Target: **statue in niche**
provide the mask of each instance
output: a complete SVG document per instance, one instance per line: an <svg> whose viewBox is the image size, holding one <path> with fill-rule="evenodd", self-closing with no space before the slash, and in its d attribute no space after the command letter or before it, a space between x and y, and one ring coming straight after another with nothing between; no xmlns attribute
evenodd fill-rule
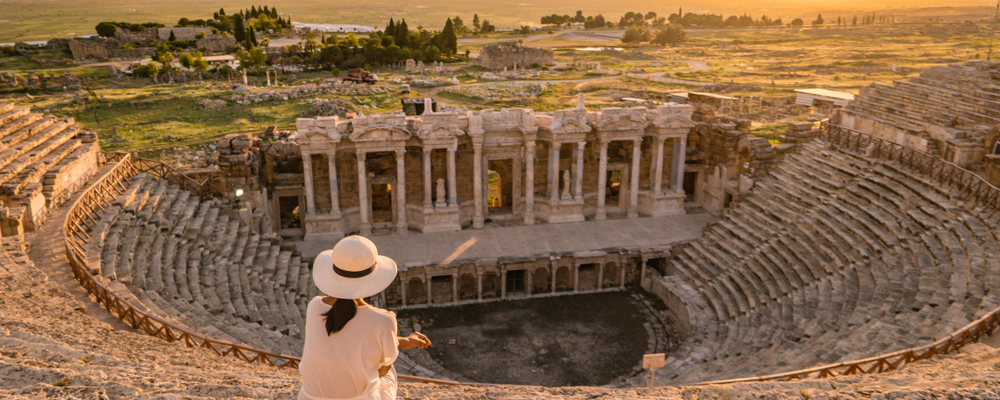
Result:
<svg viewBox="0 0 1000 400"><path fill-rule="evenodd" d="M571 179L569 170L564 170L562 176L563 183L561 197L564 199L571 199L570 190L570 181Z"/></svg>
<svg viewBox="0 0 1000 400"><path fill-rule="evenodd" d="M754 182L747 174L743 174L739 176L738 189L739 192L748 192L753 188Z"/></svg>
<svg viewBox="0 0 1000 400"><path fill-rule="evenodd" d="M436 182L436 206L442 207L447 203L446 198L445 179L438 179Z"/></svg>

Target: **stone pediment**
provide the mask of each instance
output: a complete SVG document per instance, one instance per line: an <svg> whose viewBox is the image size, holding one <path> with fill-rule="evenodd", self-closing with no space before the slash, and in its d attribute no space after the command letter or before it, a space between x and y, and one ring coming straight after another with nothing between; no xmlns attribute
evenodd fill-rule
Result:
<svg viewBox="0 0 1000 400"><path fill-rule="evenodd" d="M298 131L291 137L294 142L301 145L326 143L331 142L340 142L341 136L336 131L332 132L318 128L312 128L311 130L304 132Z"/></svg>
<svg viewBox="0 0 1000 400"><path fill-rule="evenodd" d="M428 128L421 129L417 132L417 136L424 140L433 139L451 139L465 134L465 132L456 126L442 123L438 123Z"/></svg>
<svg viewBox="0 0 1000 400"><path fill-rule="evenodd" d="M601 112L595 125L597 129L604 131L618 131L644 129L648 124L644 109L608 109Z"/></svg>
<svg viewBox="0 0 1000 400"><path fill-rule="evenodd" d="M407 130L398 126L382 124L375 124L356 128L349 136L352 142L368 142L391 141L406 141L412 136Z"/></svg>
<svg viewBox="0 0 1000 400"><path fill-rule="evenodd" d="M678 129L693 128L697 124L691 120L692 109L691 105L673 104L658 106L656 111L651 114L654 120L653 125L658 128Z"/></svg>
<svg viewBox="0 0 1000 400"><path fill-rule="evenodd" d="M590 132L592 128L586 121L586 117L585 116L581 118L577 117L570 117L554 120L551 129L554 133L586 133Z"/></svg>
<svg viewBox="0 0 1000 400"><path fill-rule="evenodd" d="M675 114L671 115L663 116L651 123L657 128L678 129L689 129L695 127L697 124L688 117L681 114Z"/></svg>
<svg viewBox="0 0 1000 400"><path fill-rule="evenodd" d="M492 110L485 110L480 112L480 116L482 120L483 127L487 129L512 129L527 133L528 132L534 132L538 129L535 122L534 112L529 109L502 109L499 113Z"/></svg>

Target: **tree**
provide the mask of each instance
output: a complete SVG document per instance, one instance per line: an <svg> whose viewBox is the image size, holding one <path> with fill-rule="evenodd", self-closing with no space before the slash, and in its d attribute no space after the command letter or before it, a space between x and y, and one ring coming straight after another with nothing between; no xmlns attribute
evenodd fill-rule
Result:
<svg viewBox="0 0 1000 400"><path fill-rule="evenodd" d="M523 35L527 35L532 33L531 27L529 26L521 26L517 32L518 33Z"/></svg>
<svg viewBox="0 0 1000 400"><path fill-rule="evenodd" d="M485 33L491 33L496 31L496 27L489 22L489 21L484 19L482 23L481 29L480 32Z"/></svg>
<svg viewBox="0 0 1000 400"><path fill-rule="evenodd" d="M117 26L114 22L102 22L98 24L95 28L99 36L111 38L114 37Z"/></svg>
<svg viewBox="0 0 1000 400"><path fill-rule="evenodd" d="M154 63L148 63L150 64L140 65L133 67L133 73L137 76L143 78L152 78L159 74L159 70L158 66Z"/></svg>
<svg viewBox="0 0 1000 400"><path fill-rule="evenodd" d="M180 64L185 68L186 68L190 69L192 66L194 61L194 57L190 54L187 53L183 54L179 57Z"/></svg>
<svg viewBox="0 0 1000 400"><path fill-rule="evenodd" d="M620 40L624 43L637 44L641 42L647 42L651 39L650 37L651 35L649 31L646 27L637 25L633 25L626 29L624 35Z"/></svg>
<svg viewBox="0 0 1000 400"><path fill-rule="evenodd" d="M442 39L441 47L440 51L447 55L457 54L457 37L455 33L453 21L449 18L446 23L441 33Z"/></svg>
<svg viewBox="0 0 1000 400"><path fill-rule="evenodd" d="M733 27L738 26L739 22L739 18L734 15L727 18L724 23L724 26L729 27Z"/></svg>
<svg viewBox="0 0 1000 400"><path fill-rule="evenodd" d="M648 12L647 12L644 18L647 20L655 20L657 17L657 13L652 11Z"/></svg>
<svg viewBox="0 0 1000 400"><path fill-rule="evenodd" d="M423 54L425 58L425 61L437 61L441 54L441 52L439 48L433 45L427 45L423 50Z"/></svg>
<svg viewBox="0 0 1000 400"><path fill-rule="evenodd" d="M169 42L173 42L176 41L176 37L174 31L172 30L171 29L170 34L168 40Z"/></svg>
<svg viewBox="0 0 1000 400"><path fill-rule="evenodd" d="M573 18L573 22L583 22L587 19L583 16L583 12L580 10L579 9L576 13L575 17Z"/></svg>
<svg viewBox="0 0 1000 400"><path fill-rule="evenodd" d="M794 27L802 27L804 24L803 20L800 18L796 18L791 22L791 26Z"/></svg>
<svg viewBox="0 0 1000 400"><path fill-rule="evenodd" d="M398 45L402 48L414 48L415 46L411 43L410 32L407 24L405 18L396 26L396 33L394 36L397 45Z"/></svg>
<svg viewBox="0 0 1000 400"><path fill-rule="evenodd" d="M233 30L234 34L234 37L238 43L246 41L246 28L242 17L239 13L234 16L234 26Z"/></svg>
<svg viewBox="0 0 1000 400"><path fill-rule="evenodd" d="M823 24L824 23L824 19L823 19L821 14L818 14L817 19L811 22L813 26L818 26Z"/></svg>
<svg viewBox="0 0 1000 400"><path fill-rule="evenodd" d="M477 33L481 31L481 25L480 20L478 16L478 14L474 14L473 25L474 28Z"/></svg>
<svg viewBox="0 0 1000 400"><path fill-rule="evenodd" d="M458 34L464 35L468 33L468 27L464 26L464 22L458 15L452 19L455 33Z"/></svg>
<svg viewBox="0 0 1000 400"><path fill-rule="evenodd" d="M657 32L655 36L651 41L652 44L675 46L687 40L685 31L680 25L670 24Z"/></svg>
<svg viewBox="0 0 1000 400"><path fill-rule="evenodd" d="M341 41L350 47L358 47L359 44L358 39L355 33L351 32Z"/></svg>
<svg viewBox="0 0 1000 400"><path fill-rule="evenodd" d="M857 25L857 16L855 16L857 15L853 16L852 25Z"/></svg>
<svg viewBox="0 0 1000 400"><path fill-rule="evenodd" d="M225 16L226 14L224 9L222 8L220 8L218 12L219 15L221 16Z"/></svg>
<svg viewBox="0 0 1000 400"><path fill-rule="evenodd" d="M254 48L246 51L242 50L237 51L236 57L240 64L240 69L251 69L263 66L266 60L266 55L263 49L259 48Z"/></svg>

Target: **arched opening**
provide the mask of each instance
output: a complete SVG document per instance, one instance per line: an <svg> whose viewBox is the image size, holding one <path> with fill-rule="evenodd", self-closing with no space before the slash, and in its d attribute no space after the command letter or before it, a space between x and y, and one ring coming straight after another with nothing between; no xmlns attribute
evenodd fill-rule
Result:
<svg viewBox="0 0 1000 400"><path fill-rule="evenodd" d="M619 268L616 263L612 262L608 262L604 267L602 279L602 288L605 288L617 286L619 284L620 276L620 272Z"/></svg>
<svg viewBox="0 0 1000 400"><path fill-rule="evenodd" d="M482 288L483 286L482 298L495 298L500 296L501 288L500 276L495 272L491 272L489 273L485 273L482 278L483 279Z"/></svg>
<svg viewBox="0 0 1000 400"><path fill-rule="evenodd" d="M557 268L556 281L556 291L573 291L573 277L569 267L565 266Z"/></svg>
<svg viewBox="0 0 1000 400"><path fill-rule="evenodd" d="M598 288L598 264L584 264L578 267L579 280L578 283L578 290L594 290Z"/></svg>
<svg viewBox="0 0 1000 400"><path fill-rule="evenodd" d="M433 303L440 304L453 302L453 277L449 274L444 276L435 276L431 278L431 296Z"/></svg>
<svg viewBox="0 0 1000 400"><path fill-rule="evenodd" d="M546 268L538 268L533 272L532 277L532 293L542 293L550 291L551 287L551 275L550 271Z"/></svg>
<svg viewBox="0 0 1000 400"><path fill-rule="evenodd" d="M462 274L459 279L459 299L461 300L478 299L478 288L476 276L472 274Z"/></svg>
<svg viewBox="0 0 1000 400"><path fill-rule="evenodd" d="M426 286L422 278L414 277L409 280L407 285L406 302L408 304L419 304L426 303L428 299L426 291Z"/></svg>

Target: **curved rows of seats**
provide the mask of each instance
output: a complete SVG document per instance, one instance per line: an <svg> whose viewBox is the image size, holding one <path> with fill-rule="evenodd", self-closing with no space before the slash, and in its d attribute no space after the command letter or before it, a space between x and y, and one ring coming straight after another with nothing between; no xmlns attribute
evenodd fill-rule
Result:
<svg viewBox="0 0 1000 400"><path fill-rule="evenodd" d="M258 235L238 215L227 202L216 200L204 201L162 180L139 173L125 191L104 212L93 231L87 255L99 269L100 275L109 280L110 288L156 316L214 339L234 342L277 353L297 356L301 354L301 333L304 328L305 307L316 292L309 267L292 245L284 244L279 237Z"/></svg>
<svg viewBox="0 0 1000 400"><path fill-rule="evenodd" d="M975 210L965 210L952 193L927 180L917 179L888 163L870 162L857 156L824 149L819 141L806 144L801 153L789 155L781 167L758 178L751 197L728 210L723 219L707 227L699 240L675 248L662 282L688 303L692 328L688 339L668 361L669 380L691 382L771 374L861 358L924 344L945 336L1000 305L996 290L1000 273L995 226Z"/></svg>
<svg viewBox="0 0 1000 400"><path fill-rule="evenodd" d="M59 118L31 112L29 108L19 108L10 103L0 103L0 200L9 206L23 207L27 211L25 225L30 230L37 228L44 220L48 209L62 203L91 176L96 168L99 148L96 138L92 133L81 133L73 118Z"/></svg>

